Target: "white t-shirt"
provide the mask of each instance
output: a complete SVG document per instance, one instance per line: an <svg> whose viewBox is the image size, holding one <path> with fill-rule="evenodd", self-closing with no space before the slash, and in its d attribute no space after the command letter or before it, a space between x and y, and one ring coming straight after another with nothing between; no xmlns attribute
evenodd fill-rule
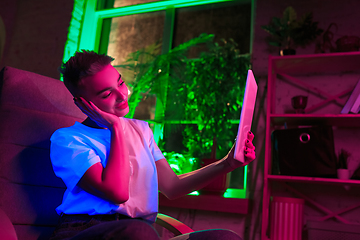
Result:
<svg viewBox="0 0 360 240"><path fill-rule="evenodd" d="M77 122L71 127L58 129L51 137L51 149L50 156L55 174L63 180L67 188L64 194L62 203L56 210L58 214L62 213L69 214L107 214L120 213L135 218L139 217L151 221L155 221L158 210L158 188L157 175L155 161L165 158L154 141L152 132L147 123L143 121L132 119L120 118L123 128L129 152L130 169L131 171L130 177L129 200L119 205L95 196L85 191L77 185L79 181L88 168L100 161L105 168L110 148L110 131L107 129L97 129L89 127Z"/></svg>

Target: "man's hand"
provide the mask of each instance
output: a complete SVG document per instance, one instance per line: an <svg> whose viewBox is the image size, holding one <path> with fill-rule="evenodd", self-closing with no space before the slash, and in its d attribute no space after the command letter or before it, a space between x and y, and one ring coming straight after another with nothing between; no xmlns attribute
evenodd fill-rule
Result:
<svg viewBox="0 0 360 240"><path fill-rule="evenodd" d="M256 158L255 149L255 147L252 142L254 138L254 136L252 132L248 132L247 137L244 144L245 146L244 150L245 162L243 163L235 159L234 160L235 143L232 148L226 157L225 156L226 160L225 161L229 164L232 169L237 169L235 168L246 166Z"/></svg>
<svg viewBox="0 0 360 240"><path fill-rule="evenodd" d="M95 122L98 126L107 128L111 130L113 128L114 124L120 124L120 120L119 117L113 114L105 112L101 110L93 103L84 99L85 98L79 97L78 98L74 98L74 102L84 114L86 114L91 120Z"/></svg>
<svg viewBox="0 0 360 240"><path fill-rule="evenodd" d="M121 130L120 118L113 114L103 111L97 107L94 103L87 101L81 97L74 99L75 104L80 108L82 112L88 116L87 120L91 120L99 126L108 128L111 132L110 145L110 149L107 160L107 163L105 167L99 162L91 166L84 174L79 182L79 186L88 192L94 195L111 201L117 204L125 203L129 197L130 165L128 157L130 157L126 146L124 134Z"/></svg>

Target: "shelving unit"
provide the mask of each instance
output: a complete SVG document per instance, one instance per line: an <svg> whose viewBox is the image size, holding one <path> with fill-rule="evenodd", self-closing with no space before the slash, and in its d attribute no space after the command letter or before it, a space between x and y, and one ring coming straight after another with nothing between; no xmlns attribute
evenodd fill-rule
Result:
<svg viewBox="0 0 360 240"><path fill-rule="evenodd" d="M338 53L284 56L286 57L274 56L269 56L267 97L265 149L264 177L262 223L261 236L261 240L269 240L269 227L270 199L272 195L272 185L275 184L281 185L298 196L301 196L306 202L311 204L326 214L321 220L325 220L333 217L344 223L350 223L339 215L344 212L351 210L360 206L360 203L337 212L332 211L304 195L296 189L289 185L289 183L314 184L327 184L360 187L360 181L354 180L345 180L325 178L307 177L276 175L272 175L272 150L271 135L272 131L285 125L294 127L300 125L316 125L323 124L335 126L339 128L360 128L360 114L343 114L331 112L318 114L317 110L332 102L337 102L338 106L342 102L340 98L351 93L354 88L340 89L338 93L327 93L317 86L313 86L311 82L300 80L296 77L300 75L305 79L311 76L324 74L331 75L351 73L360 76L360 52L349 52L347 53ZM295 86L305 89L322 97L322 101L310 106L306 109L304 114L300 114L279 112L276 108L278 101L276 94L276 81L282 81L278 79L285 79L290 82Z"/></svg>

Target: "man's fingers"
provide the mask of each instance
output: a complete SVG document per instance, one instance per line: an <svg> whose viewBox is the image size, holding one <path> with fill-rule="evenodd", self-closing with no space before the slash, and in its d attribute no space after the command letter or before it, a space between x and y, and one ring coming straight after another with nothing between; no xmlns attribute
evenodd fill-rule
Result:
<svg viewBox="0 0 360 240"><path fill-rule="evenodd" d="M247 140L248 138L250 142L251 141L254 139L254 135L250 130L247 134Z"/></svg>
<svg viewBox="0 0 360 240"><path fill-rule="evenodd" d="M245 139L245 147L255 150L255 147L251 141L247 139L246 141Z"/></svg>
<svg viewBox="0 0 360 240"><path fill-rule="evenodd" d="M74 103L78 106L80 110L90 118L95 121L99 116L98 109L95 105L90 102L87 101L81 97L79 98L74 98Z"/></svg>
<svg viewBox="0 0 360 240"><path fill-rule="evenodd" d="M253 160L256 158L256 155L254 150L252 149L245 149L245 154L244 154L246 158Z"/></svg>

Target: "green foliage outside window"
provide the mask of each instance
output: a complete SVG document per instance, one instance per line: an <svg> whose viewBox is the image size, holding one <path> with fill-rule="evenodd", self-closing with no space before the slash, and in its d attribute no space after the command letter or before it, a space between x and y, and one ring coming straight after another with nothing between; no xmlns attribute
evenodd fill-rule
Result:
<svg viewBox="0 0 360 240"><path fill-rule="evenodd" d="M180 153L168 152L168 161L179 161L179 163L187 166L185 172L192 170L188 166L197 166L201 158L209 158L214 142L218 142L212 154L216 151L218 156L225 156L234 142L237 131L237 124L232 124L231 120L239 119L247 72L250 66L250 57L241 55L235 43L231 40L218 43L213 42L214 35L204 34L174 48L165 54L159 55L159 45L155 44L131 54L126 62L121 67L133 72L134 80L131 85L132 94L129 100L130 114L126 116L132 118L136 107L143 97L147 95L155 95L162 104L164 116L156 116L155 120L163 123L174 122L185 122L193 124L187 124L183 132L183 144L187 149ZM188 51L192 48L206 49L195 58L188 58ZM188 159L188 164L180 163Z"/></svg>
<svg viewBox="0 0 360 240"><path fill-rule="evenodd" d="M242 103L247 73L250 66L250 61L248 56L241 56L237 48L237 44L231 40L227 41L223 40L222 43L209 42L208 46L208 51L202 52L198 60L192 62L187 65L188 78L190 81L185 107L185 115L188 120L193 119L197 121L197 128L186 126L184 133L184 144L189 150L192 156L199 158L209 158L213 148L213 144L217 143L217 158L225 156L233 144L237 133L237 125L232 124L230 120L239 119ZM214 151L211 156L216 157Z"/></svg>

